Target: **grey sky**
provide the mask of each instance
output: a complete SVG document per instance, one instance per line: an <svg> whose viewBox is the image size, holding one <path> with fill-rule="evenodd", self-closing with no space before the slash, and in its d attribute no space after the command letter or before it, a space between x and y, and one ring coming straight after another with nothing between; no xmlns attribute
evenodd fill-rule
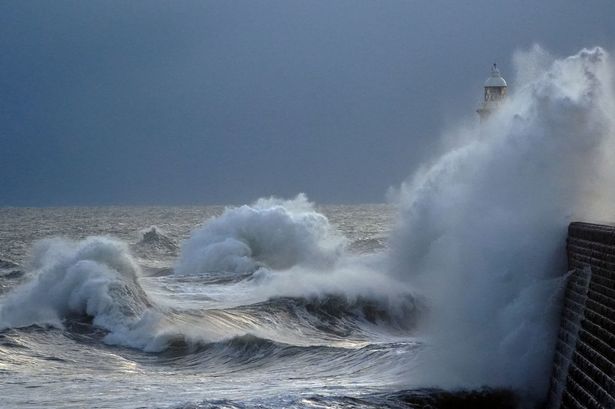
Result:
<svg viewBox="0 0 615 409"><path fill-rule="evenodd" d="M318 202L382 202L386 188L403 180L421 161L436 153L439 133L448 122L473 113L491 62L497 61L505 77L512 80L510 63L513 51L537 42L558 56L573 53L584 46L600 45L615 50L615 3L611 1L392 1L6 1L0 1L0 205L244 203L266 195L290 196L302 191Z"/></svg>

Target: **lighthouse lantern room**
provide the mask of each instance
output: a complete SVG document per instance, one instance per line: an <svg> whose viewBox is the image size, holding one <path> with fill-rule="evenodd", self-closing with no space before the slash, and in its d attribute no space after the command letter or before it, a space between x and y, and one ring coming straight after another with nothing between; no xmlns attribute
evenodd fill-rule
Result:
<svg viewBox="0 0 615 409"><path fill-rule="evenodd" d="M485 81L484 88L484 100L477 111L480 117L481 121L485 120L500 104L506 96L507 92L507 84L497 68L496 64L493 64L490 77Z"/></svg>

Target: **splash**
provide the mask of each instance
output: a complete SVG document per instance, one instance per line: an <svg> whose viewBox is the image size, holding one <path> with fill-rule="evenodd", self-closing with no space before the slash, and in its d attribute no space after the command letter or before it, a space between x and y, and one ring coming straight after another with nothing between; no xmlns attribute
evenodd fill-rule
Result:
<svg viewBox="0 0 615 409"><path fill-rule="evenodd" d="M326 217L315 211L313 206L302 193L294 199L286 201L273 198L258 200L254 205L228 209L220 217L210 220L202 227L193 232L189 240L183 243L179 260L175 271L180 274L201 274L211 272L235 272L240 273L253 272L262 267L277 270L283 270L298 265L308 265L317 268L323 268L335 262L345 247L345 239L331 227Z"/></svg>
<svg viewBox="0 0 615 409"><path fill-rule="evenodd" d="M165 298L156 291L156 286L142 272L127 243L110 237L90 237L80 241L52 238L35 243L32 252L32 260L27 270L29 281L12 289L0 302L0 330L33 326L53 327L70 331L75 323L91 323L95 328L104 330L103 342L154 352L158 352L181 345L187 350L249 334L274 341L296 344L327 343L316 334L306 341L305 332L311 322L330 315L326 310L334 299L336 305L347 307L339 314L356 324L381 322L390 327L404 326L403 318L414 311L413 299L400 290L400 286L384 274L374 281L373 263L364 258L347 258L344 253L345 239L329 223L325 216L317 212L303 195L293 200L262 199L253 205L231 210L197 230L187 243L197 251L202 244L206 255L219 250L214 239L224 242L236 240L249 246L250 256L238 263L234 260L238 253L223 251L215 260L195 258L198 262L213 269L203 277L195 275L196 291L212 291L216 298L214 308L209 297L200 298L194 304L178 302L174 297ZM231 306L275 304L275 299L283 296L295 298L306 312L287 322L258 311L254 313L228 313ZM162 234L151 228L135 247L143 246L147 249L160 243ZM219 275L224 279L221 285L202 286L202 280ZM313 327L326 334L322 323ZM276 314L290 319L286 310ZM238 280L226 280L226 276L239 276ZM226 257L234 261L218 263ZM298 336L297 325L304 327ZM249 270L249 275L237 274ZM145 289L140 285L146 279ZM206 273L210 270L196 270Z"/></svg>
<svg viewBox="0 0 615 409"><path fill-rule="evenodd" d="M326 216L316 210L303 193L291 200L273 198L259 199L254 205L228 209L220 216L210 220L202 227L193 232L188 240L183 243L180 256L175 271L179 274L203 274L212 277L220 273L235 273L242 279L249 278L248 286L243 283L233 290L233 299L248 303L281 297L289 297L326 300L330 296L340 297L350 304L366 299L379 305L397 320L410 319L415 315L415 306L410 288L389 275L383 265L388 262L383 253L359 255L348 251L348 241L328 220ZM246 291L250 294L239 294Z"/></svg>
<svg viewBox="0 0 615 409"><path fill-rule="evenodd" d="M503 386L514 388L538 399L545 396L551 362L558 303L554 300L562 281L558 278L565 270L564 250L566 226L574 219L599 220L609 218L608 208L615 193L613 188L614 100L611 60L602 48L586 49L571 57L553 60L539 48L516 55L518 78L533 79L525 84L517 84L518 91L481 127L459 131L456 139L463 142L404 183L398 193L398 204L401 208L401 222L392 237L394 273L403 280L408 281L429 300L430 313L424 318L423 329L430 338L430 346L423 355L425 370L416 376L424 382L447 387Z"/></svg>
<svg viewBox="0 0 615 409"><path fill-rule="evenodd" d="M166 252L173 253L177 250L177 246L175 242L162 231L159 227L155 226L151 226L150 228L145 230L141 231L141 240L135 246L146 249L153 249Z"/></svg>
<svg viewBox="0 0 615 409"><path fill-rule="evenodd" d="M35 244L32 251L31 272L33 279L9 293L0 306L0 328L42 325L62 328L64 319L69 316L90 316L96 326L115 332L126 330L139 320L150 306L150 302L138 282L139 268L130 255L127 247L124 243L104 237L93 237L77 242L56 238L43 240Z"/></svg>

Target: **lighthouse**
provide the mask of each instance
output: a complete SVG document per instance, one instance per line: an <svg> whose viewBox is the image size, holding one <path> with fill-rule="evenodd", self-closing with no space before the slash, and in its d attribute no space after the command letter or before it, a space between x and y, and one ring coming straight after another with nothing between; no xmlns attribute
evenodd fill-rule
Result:
<svg viewBox="0 0 615 409"><path fill-rule="evenodd" d="M477 111L480 117L481 122L485 120L491 113L497 109L497 108L506 97L507 89L507 83L501 75L495 63L494 63L491 70L491 74L484 84L484 100Z"/></svg>

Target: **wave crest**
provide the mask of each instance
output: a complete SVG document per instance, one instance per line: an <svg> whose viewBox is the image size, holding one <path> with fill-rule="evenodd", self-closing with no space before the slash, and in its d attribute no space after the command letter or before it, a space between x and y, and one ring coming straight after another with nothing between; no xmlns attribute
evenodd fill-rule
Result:
<svg viewBox="0 0 615 409"><path fill-rule="evenodd" d="M167 253L174 255L178 248L177 244L160 229L156 226L152 226L148 229L141 231L141 240L134 246L139 250L153 250Z"/></svg>
<svg viewBox="0 0 615 409"><path fill-rule="evenodd" d="M346 336L356 330L360 324L364 322L388 326L405 330L412 329L416 317L421 308L414 297L410 294L398 297L394 301L380 298L361 296L351 297L341 294L324 294L324 295L300 297L276 297L260 303L238 308L251 310L255 309L261 313L269 313L276 314L281 313L318 330L341 336Z"/></svg>
<svg viewBox="0 0 615 409"><path fill-rule="evenodd" d="M227 271L239 273L252 272L261 267L277 270L284 270L299 264L321 267L333 264L345 247L347 241L333 229L325 216L315 211L304 195L298 195L295 199L287 201L273 198L262 199L250 206L228 209L219 217L210 220L202 227L194 231L189 239L183 243L179 260L175 270L180 274L199 274L211 272Z"/></svg>
<svg viewBox="0 0 615 409"><path fill-rule="evenodd" d="M68 316L90 316L94 325L114 333L128 331L132 325L138 322L151 305L150 301L137 280L141 271L130 255L127 246L121 242L107 237L91 237L77 242L57 238L43 240L33 245L32 258L33 278L9 293L0 303L0 328L5 329L39 325L63 328L63 322Z"/></svg>
<svg viewBox="0 0 615 409"><path fill-rule="evenodd" d="M565 237L567 224L575 218L587 220L608 218L608 208L615 193L612 182L612 154L615 141L613 66L608 54L599 47L567 58L551 61L526 84L522 86L480 127L460 131L455 138L464 142L413 177L401 188L402 223L394 235L392 242L398 276L405 278L430 300L430 310L425 325L432 338L433 354L426 357L425 381L448 386L471 385L512 386L540 399L544 395L548 382L557 323L557 294L562 282L555 278L565 271ZM535 49L516 59L520 64L532 67L545 62L545 54ZM529 72L529 68L521 67L520 72Z"/></svg>

